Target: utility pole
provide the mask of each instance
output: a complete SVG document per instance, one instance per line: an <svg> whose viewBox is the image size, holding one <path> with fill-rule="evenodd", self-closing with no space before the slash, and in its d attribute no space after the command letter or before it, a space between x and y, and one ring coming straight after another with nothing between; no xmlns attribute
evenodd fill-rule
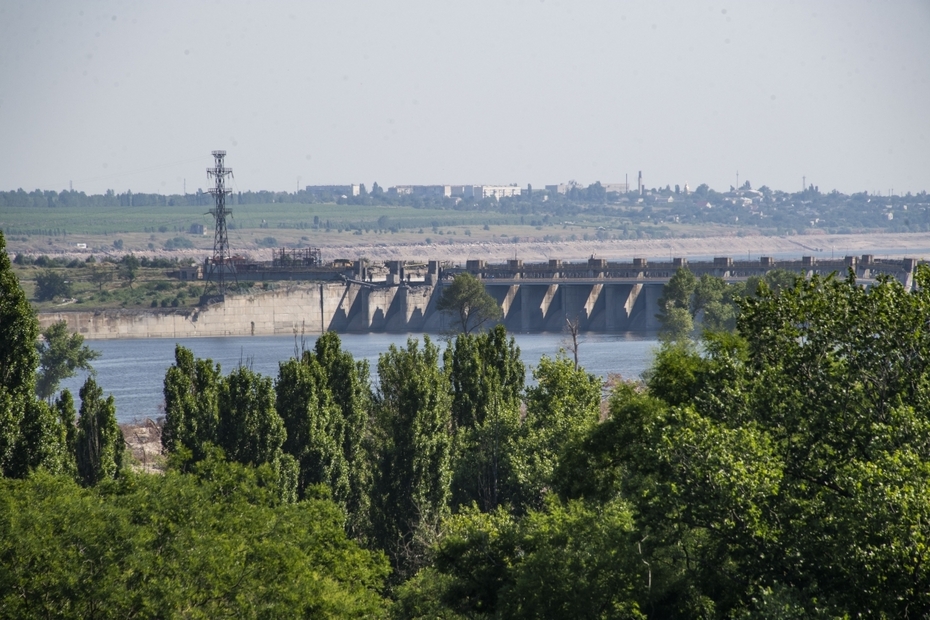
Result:
<svg viewBox="0 0 930 620"><path fill-rule="evenodd" d="M215 181L215 186L207 191L214 196L215 206L208 213L215 218L215 227L213 255L208 262L206 271L204 275L206 282L202 303L207 300L209 291L215 287L217 294L222 298L226 293L226 276L227 272L232 274L236 284L238 284L235 267L231 257L227 233L226 216L232 214L231 210L226 209L226 196L231 194L231 190L226 188L225 183L226 176L232 176L232 169L224 167L225 150L212 151L215 161L214 167L207 170L208 178L212 177Z"/></svg>

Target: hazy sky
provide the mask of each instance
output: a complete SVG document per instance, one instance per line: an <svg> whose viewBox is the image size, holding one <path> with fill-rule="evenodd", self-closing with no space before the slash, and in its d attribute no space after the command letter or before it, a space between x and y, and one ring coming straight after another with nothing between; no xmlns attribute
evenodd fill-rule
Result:
<svg viewBox="0 0 930 620"><path fill-rule="evenodd" d="M796 192L804 176L823 191L930 191L930 0L898 0L893 2L756 0L740 2L535 0L403 1L78 1L0 0L0 189L74 189L96 194L105 190L174 193L208 186L205 173L214 149L226 149L238 190L292 190L310 184L521 184L620 182L642 170L647 187L706 183L720 191L739 180Z"/></svg>

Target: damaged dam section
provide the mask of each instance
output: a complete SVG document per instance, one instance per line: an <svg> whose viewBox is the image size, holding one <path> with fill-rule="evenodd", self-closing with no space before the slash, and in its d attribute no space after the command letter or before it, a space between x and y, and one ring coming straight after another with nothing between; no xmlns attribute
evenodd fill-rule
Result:
<svg viewBox="0 0 930 620"><path fill-rule="evenodd" d="M652 332L658 329L659 300L665 284L679 268L686 267L698 276L706 273L736 282L777 268L804 275L838 273L841 278L851 269L866 284L881 274L896 278L910 288L916 259L881 261L869 255L826 261L804 256L800 261L776 261L765 256L756 261L735 261L727 256L691 263L682 258L650 264L645 258L622 263L593 258L583 263L564 263L559 260L528 264L516 259L492 266L481 260L468 261L464 267L444 266L434 260L423 265L427 268L408 271L404 261L388 261L384 275L376 279L362 266L352 265L344 276L326 281L291 280L275 282L275 289L223 295L197 308L185 310L154 309L147 311L107 310L91 312L52 312L39 315L42 327L64 320L71 330L89 339L212 337L311 334L332 331L339 333L443 333L450 320L436 308L443 289L458 273L467 272L481 279L501 308L503 325L513 333L561 332L568 320L577 321L580 331L597 333Z"/></svg>

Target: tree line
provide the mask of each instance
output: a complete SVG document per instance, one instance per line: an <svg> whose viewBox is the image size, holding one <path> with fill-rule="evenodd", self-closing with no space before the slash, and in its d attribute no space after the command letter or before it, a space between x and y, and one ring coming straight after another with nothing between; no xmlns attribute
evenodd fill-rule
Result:
<svg viewBox="0 0 930 620"><path fill-rule="evenodd" d="M641 381L615 381L608 389L564 355L541 359L529 386L517 346L501 327L457 335L443 347L424 336L381 354L373 384L367 363L342 350L337 335L328 333L280 364L275 379L240 366L229 372L179 346L164 379L165 415L162 440L170 462L164 475L132 473L112 451L103 459L112 409L70 421L37 395L38 330L7 264L1 263L0 423L4 447L0 502L0 617L106 617L323 616L421 618L776 618L923 617L930 614L930 574L926 544L930 531L930 269L918 267L913 293L891 278L863 288L854 276L762 281L738 295L682 276L667 288L665 308L685 309L703 328L664 336L652 366ZM66 450L93 426L101 449Z"/></svg>

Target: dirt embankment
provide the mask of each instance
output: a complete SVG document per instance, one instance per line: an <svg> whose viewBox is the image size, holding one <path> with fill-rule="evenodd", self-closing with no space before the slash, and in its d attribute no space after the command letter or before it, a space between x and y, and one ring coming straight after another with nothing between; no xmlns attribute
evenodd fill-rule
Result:
<svg viewBox="0 0 930 620"><path fill-rule="evenodd" d="M905 254L919 258L930 255L930 232L899 234L808 235L787 237L765 236L742 236L632 240L497 243L491 242L401 245L375 244L324 247L324 258L335 257L353 258L362 256L375 260L442 260L460 262L470 259L483 259L497 262L518 257L526 261L542 261L556 258L568 261L581 261L593 256L610 260L629 260L635 257L666 259L673 257L729 256L735 259L784 254L834 256L873 254Z"/></svg>
<svg viewBox="0 0 930 620"><path fill-rule="evenodd" d="M393 260L439 260L460 263L472 258L498 262L514 258L536 262L553 258L568 261L580 261L593 257L626 261L636 257L667 260L673 257L728 256L738 259L772 255L795 255L836 256L874 254L879 257L887 254L906 255L917 258L930 258L930 233L872 233L843 235L818 234L789 236L744 235L631 240L545 242L541 241L493 241L392 244L388 243L330 244L321 246L324 260L366 258L376 261ZM202 250L158 250L145 252L136 252L137 256L189 259L199 262L208 255ZM254 260L272 260L272 249L255 249L242 252ZM85 258L89 251L56 254L70 258Z"/></svg>

